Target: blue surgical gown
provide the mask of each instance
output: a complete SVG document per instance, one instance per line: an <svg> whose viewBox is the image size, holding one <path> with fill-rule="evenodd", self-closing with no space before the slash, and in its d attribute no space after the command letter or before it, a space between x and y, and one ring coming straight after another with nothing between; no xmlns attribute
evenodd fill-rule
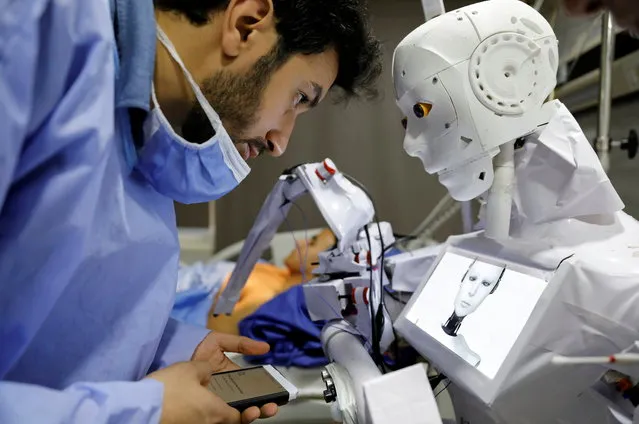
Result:
<svg viewBox="0 0 639 424"><path fill-rule="evenodd" d="M108 0L0 0L0 209L0 423L159 423L163 386L156 380L142 379L150 370L189 358L207 330L176 323L168 318L174 298L179 253L173 203L153 190L143 178L131 171L122 147L131 135L127 109L116 106L126 93L136 93L135 83L147 78L136 99L148 108L148 98L138 96L150 90L155 42L152 0L122 1L134 9L145 3L146 10L127 15L127 9L120 10L122 38L143 38L147 46L128 46L129 56L145 56L135 49L146 51L146 68L131 66L125 54L116 54L116 40Z"/></svg>

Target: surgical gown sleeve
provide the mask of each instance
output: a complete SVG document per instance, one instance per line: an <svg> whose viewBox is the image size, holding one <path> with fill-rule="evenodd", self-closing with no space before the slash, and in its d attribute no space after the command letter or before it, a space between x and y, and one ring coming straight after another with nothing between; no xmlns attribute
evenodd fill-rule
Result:
<svg viewBox="0 0 639 424"><path fill-rule="evenodd" d="M168 366L175 363L190 360L196 348L211 330L205 328L182 323L170 317L161 340L151 371Z"/></svg>
<svg viewBox="0 0 639 424"><path fill-rule="evenodd" d="M137 424L160 423L163 387L160 382L150 379L137 382L114 382L94 384L76 383L62 392L42 387L19 383L0 382L0 423L7 424L37 423L46 424L83 424L87 423L98 424L114 424L118 423Z"/></svg>
<svg viewBox="0 0 639 424"><path fill-rule="evenodd" d="M6 201L12 187L25 177L26 170L38 167L47 151L62 149L65 138L52 134L45 137L47 149L33 149L29 141L32 134L44 127L50 128L54 125L43 125L51 119L53 109L59 108L69 90L95 86L114 77L107 75L112 57L113 37L107 0L76 1L68 0L19 0L14 1L0 1L0 103L0 211L7 208ZM8 334L0 334L0 424L34 423L105 423L159 423L163 392L163 384L150 379L137 382L76 383L63 390L54 390L40 386L6 381L4 376L13 358L9 350L15 343ZM105 115L104 126L97 131L113 131L107 127L109 120ZM101 101L109 102L113 100L107 90ZM67 139L74 139L73 134L65 134ZM22 324L26 327L30 324L26 318Z"/></svg>

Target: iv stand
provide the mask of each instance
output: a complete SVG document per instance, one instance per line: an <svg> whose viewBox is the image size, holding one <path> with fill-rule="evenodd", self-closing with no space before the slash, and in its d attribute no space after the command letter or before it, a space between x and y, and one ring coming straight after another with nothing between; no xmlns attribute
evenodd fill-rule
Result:
<svg viewBox="0 0 639 424"><path fill-rule="evenodd" d="M610 131L612 64L614 57L614 40L613 21L610 12L605 12L602 17L602 31L600 77L599 102L597 134L595 148L605 171L608 172L610 165L610 161L609 154L611 146Z"/></svg>

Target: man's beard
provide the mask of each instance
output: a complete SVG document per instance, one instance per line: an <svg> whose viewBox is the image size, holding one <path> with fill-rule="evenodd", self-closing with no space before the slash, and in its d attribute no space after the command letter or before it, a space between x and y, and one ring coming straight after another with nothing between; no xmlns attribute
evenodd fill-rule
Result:
<svg viewBox="0 0 639 424"><path fill-rule="evenodd" d="M245 74L236 74L226 71L220 71L204 82L201 90L211 106L220 117L225 128L232 141L236 144L245 143L255 148L261 154L267 146L267 141L262 137L249 137L245 134L257 122L265 90L274 72L278 69L282 62L276 46L266 55L260 58L252 68ZM210 122L199 103L195 101L182 127L182 136L190 142L201 144L212 138L215 134Z"/></svg>

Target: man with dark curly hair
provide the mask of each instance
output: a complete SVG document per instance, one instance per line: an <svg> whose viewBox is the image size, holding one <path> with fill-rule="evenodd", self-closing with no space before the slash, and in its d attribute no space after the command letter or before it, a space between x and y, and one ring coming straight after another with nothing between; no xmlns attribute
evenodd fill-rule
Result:
<svg viewBox="0 0 639 424"><path fill-rule="evenodd" d="M335 87L346 97L373 95L375 82L380 73L380 46L369 30L363 0L35 0L2 2L0 20L0 362L0 423L241 423L276 414L275 404L238 412L205 388L210 373L237 368L223 353L232 351L258 356L269 351L266 344L233 335L215 334L168 319L175 293L179 250L173 203L211 202L234 189L249 172L248 160L265 153L278 157L285 151L297 117L315 106Z"/></svg>

